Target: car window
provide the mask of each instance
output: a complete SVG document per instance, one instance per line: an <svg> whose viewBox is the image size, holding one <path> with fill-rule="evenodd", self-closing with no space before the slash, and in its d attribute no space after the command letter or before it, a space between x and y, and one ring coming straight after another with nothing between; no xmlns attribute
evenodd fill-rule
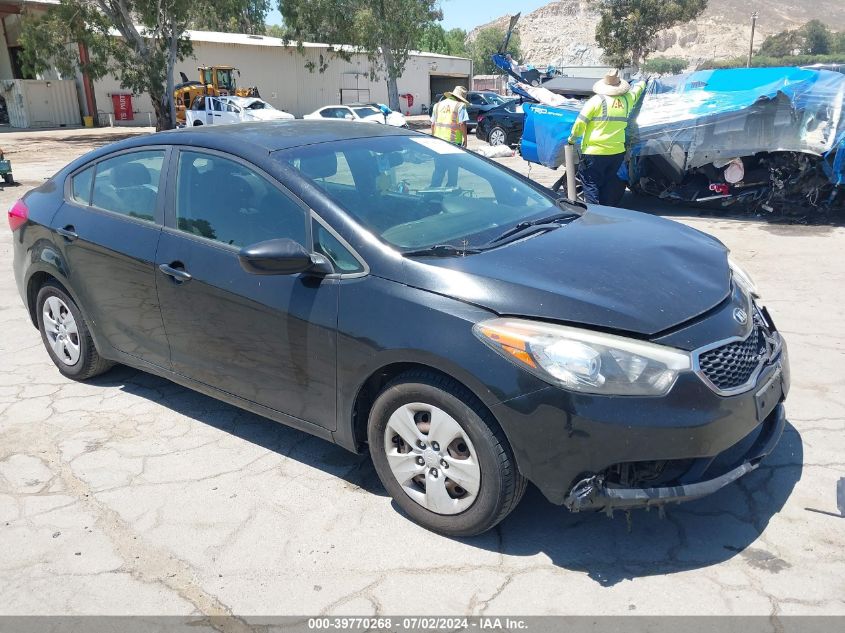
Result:
<svg viewBox="0 0 845 633"><path fill-rule="evenodd" d="M191 107L192 110L200 111L204 111L206 108L206 98L203 96L197 96L194 101Z"/></svg>
<svg viewBox="0 0 845 633"><path fill-rule="evenodd" d="M453 145L432 138L419 136L385 137L346 140L341 143L321 143L278 152L277 158L288 162L342 206L354 219L390 244L405 249L416 249L438 244L472 246L485 244L507 227L528 218L543 217L555 208L554 198L542 193L522 180ZM347 166L354 186L335 184L334 178L339 177L341 166Z"/></svg>
<svg viewBox="0 0 845 633"><path fill-rule="evenodd" d="M476 94L470 93L469 98L470 103L477 105L483 105L487 103L480 95Z"/></svg>
<svg viewBox="0 0 845 633"><path fill-rule="evenodd" d="M92 166L76 174L71 181L71 196L74 201L84 205L90 205L91 197L91 189L94 172L94 167Z"/></svg>
<svg viewBox="0 0 845 633"><path fill-rule="evenodd" d="M97 163L91 203L94 207L151 222L155 220L155 212L160 176L164 158L164 150L149 150L124 154Z"/></svg>
<svg viewBox="0 0 845 633"><path fill-rule="evenodd" d="M243 164L215 155L185 151L181 151L179 157L177 180L177 228L186 232L237 247L243 247L274 238L288 238L306 245L306 224L305 211L294 201L261 175Z"/></svg>
<svg viewBox="0 0 845 633"><path fill-rule="evenodd" d="M353 273L363 271L363 268L355 257L337 238L320 223L315 220L313 220L312 231L315 251L324 255L331 261L336 271L342 273Z"/></svg>
<svg viewBox="0 0 845 633"><path fill-rule="evenodd" d="M219 99L214 98L210 98L209 101L210 108L214 111L223 111L224 109L223 105Z"/></svg>
<svg viewBox="0 0 845 633"><path fill-rule="evenodd" d="M240 107L230 102L227 102L226 107L226 111L228 112L235 113L239 113L240 111Z"/></svg>
<svg viewBox="0 0 845 633"><path fill-rule="evenodd" d="M345 108L326 108L321 111L321 116L325 118L336 118L343 119L348 114L352 114Z"/></svg>
<svg viewBox="0 0 845 633"><path fill-rule="evenodd" d="M378 110L372 107L357 107L359 108L354 108L354 112L360 117L362 118L370 116L375 115L381 114L380 110Z"/></svg>

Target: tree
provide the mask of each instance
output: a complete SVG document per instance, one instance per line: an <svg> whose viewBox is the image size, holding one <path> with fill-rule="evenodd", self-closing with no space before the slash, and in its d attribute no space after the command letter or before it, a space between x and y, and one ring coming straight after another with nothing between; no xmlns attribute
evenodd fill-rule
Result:
<svg viewBox="0 0 845 633"><path fill-rule="evenodd" d="M466 57L469 53L466 45L467 33L466 31L460 28L453 28L446 32L447 49L448 50L447 54L460 57Z"/></svg>
<svg viewBox="0 0 845 633"><path fill-rule="evenodd" d="M680 74L690 64L685 58L671 57L653 57L644 62L643 69L646 74L656 73L659 74Z"/></svg>
<svg viewBox="0 0 845 633"><path fill-rule="evenodd" d="M418 50L456 56L467 56L468 52L465 42L467 34L463 29L457 28L446 31L440 24L432 22L423 29L420 40L415 45Z"/></svg>
<svg viewBox="0 0 845 633"><path fill-rule="evenodd" d="M53 67L63 76L73 76L77 70L84 72L94 81L112 72L119 80L122 87L136 94L149 94L156 117L156 129L167 129L175 126L175 112L173 106L174 66L193 52L186 31L191 25L238 25L246 27L251 23L263 26L268 6L267 0L104 0L60 0L59 4L49 7L43 16L24 16L21 35L23 65L35 75ZM81 59L79 43L88 50L88 59Z"/></svg>
<svg viewBox="0 0 845 633"><path fill-rule="evenodd" d="M785 30L767 37L762 43L755 55L770 57L783 57L793 55L797 50L801 50L804 45L803 39L797 30Z"/></svg>
<svg viewBox="0 0 845 633"><path fill-rule="evenodd" d="M831 41L831 54L840 55L845 55L845 32L841 32L832 34Z"/></svg>
<svg viewBox="0 0 845 633"><path fill-rule="evenodd" d="M287 29L286 39L295 41L300 48L304 41L319 41L331 45L330 55L349 60L352 53L342 45L353 45L366 54L371 64L371 77L376 78L382 73L387 79L389 105L393 109L400 110L397 80L404 70L410 51L422 38L424 30L433 22L442 19L438 0L372 0L364 3L359 0L279 0L279 8ZM328 61L324 59L323 66L318 70L323 71Z"/></svg>
<svg viewBox="0 0 845 633"><path fill-rule="evenodd" d="M190 25L192 29L253 34L265 34L265 19L270 8L270 0L194 0Z"/></svg>
<svg viewBox="0 0 845 633"><path fill-rule="evenodd" d="M631 65L637 69L653 50L655 38L658 32L695 19L706 9L707 0L594 0L599 4L600 19L596 29L596 41L604 50L607 61L618 66Z"/></svg>
<svg viewBox="0 0 845 633"><path fill-rule="evenodd" d="M265 24L264 34L268 36L283 39L287 38L287 32L284 26L276 24Z"/></svg>
<svg viewBox="0 0 845 633"><path fill-rule="evenodd" d="M506 29L497 27L489 27L479 30L468 46L469 55L473 62L473 73L478 74L495 74L503 72L492 62L492 55L498 51L505 37ZM508 51L516 61L521 61L520 39L518 33L513 32L509 41Z"/></svg>
<svg viewBox="0 0 845 633"><path fill-rule="evenodd" d="M812 55L825 55L831 53L831 34L827 26L817 19L813 19L806 23L801 29L804 39L804 46L801 53Z"/></svg>

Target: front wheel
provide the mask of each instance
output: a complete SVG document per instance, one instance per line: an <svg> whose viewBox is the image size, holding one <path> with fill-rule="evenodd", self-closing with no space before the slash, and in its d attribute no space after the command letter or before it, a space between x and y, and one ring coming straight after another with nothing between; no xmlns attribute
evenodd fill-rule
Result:
<svg viewBox="0 0 845 633"><path fill-rule="evenodd" d="M422 526L448 536L470 536L482 533L496 525L515 508L525 491L526 481L517 471L512 452L500 427L472 393L453 380L430 372L408 372L390 383L376 400L369 419L368 436L371 455L377 472L384 486L403 511Z"/></svg>

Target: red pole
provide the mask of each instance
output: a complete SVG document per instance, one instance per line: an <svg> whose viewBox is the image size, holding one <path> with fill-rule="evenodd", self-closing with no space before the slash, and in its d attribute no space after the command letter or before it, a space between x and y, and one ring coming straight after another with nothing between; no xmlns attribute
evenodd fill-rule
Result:
<svg viewBox="0 0 845 633"><path fill-rule="evenodd" d="M82 74L82 81L85 94L86 106L90 116L92 116L96 126L97 118L96 106L91 79L87 71L83 69ZM82 42L78 42L80 61L83 68L89 63L89 56L87 46Z"/></svg>

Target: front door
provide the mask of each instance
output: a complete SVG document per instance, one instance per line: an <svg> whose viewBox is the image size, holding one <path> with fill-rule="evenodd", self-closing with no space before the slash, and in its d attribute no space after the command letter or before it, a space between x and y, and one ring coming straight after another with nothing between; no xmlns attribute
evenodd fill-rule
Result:
<svg viewBox="0 0 845 633"><path fill-rule="evenodd" d="M165 149L147 149L124 152L104 159L72 176L66 202L61 206L53 220L53 226L59 233L71 286L76 289L80 303L97 333L116 349L137 358L165 367L169 366L169 353L156 293L154 263L163 221L163 212L158 197L165 154Z"/></svg>
<svg viewBox="0 0 845 633"><path fill-rule="evenodd" d="M297 275L256 275L245 272L238 261L238 249L264 240L285 237L309 246L308 211L262 171L231 157L182 148L171 170L173 186L168 188L167 220L156 258L158 291L174 370L190 378L233 395L329 429L335 429L336 393L336 336L338 289L336 280Z"/></svg>

